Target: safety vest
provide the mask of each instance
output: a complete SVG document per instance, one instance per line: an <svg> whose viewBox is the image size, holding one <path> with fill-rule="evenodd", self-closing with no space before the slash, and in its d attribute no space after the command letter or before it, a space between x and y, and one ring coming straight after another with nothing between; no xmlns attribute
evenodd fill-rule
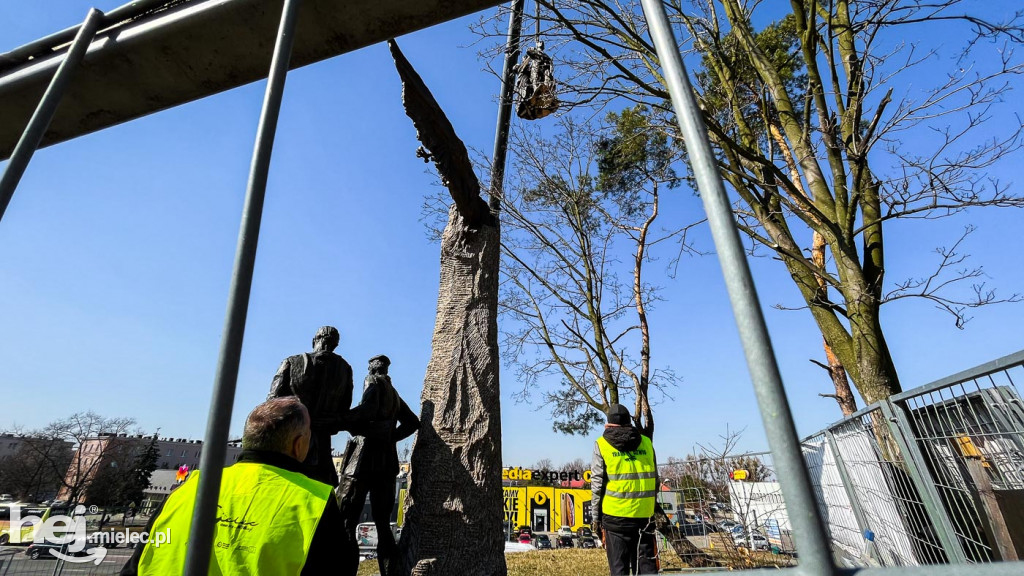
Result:
<svg viewBox="0 0 1024 576"><path fill-rule="evenodd" d="M632 451L620 451L612 446L604 437L598 438L597 443L604 461L608 480L601 503L601 513L612 516L631 518L650 518L654 513L656 494L656 470L653 446L650 438L641 435L641 444Z"/></svg>
<svg viewBox="0 0 1024 576"><path fill-rule="evenodd" d="M224 469L216 518L215 538L208 575L225 575L298 576L302 571L317 525L333 492L329 485L310 479L302 474L259 463L241 462ZM182 486L169 496L153 525L150 538L140 557L138 575L164 576L183 573L198 484L198 470ZM155 534L167 534L168 543L156 546Z"/></svg>

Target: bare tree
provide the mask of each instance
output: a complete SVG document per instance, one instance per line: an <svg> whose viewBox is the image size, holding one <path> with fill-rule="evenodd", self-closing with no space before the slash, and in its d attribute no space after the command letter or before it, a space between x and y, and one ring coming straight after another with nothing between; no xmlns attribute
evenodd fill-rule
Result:
<svg viewBox="0 0 1024 576"><path fill-rule="evenodd" d="M797 308L809 310L824 338L829 369L841 407L849 400L838 377L844 370L868 404L902 390L881 322L880 306L903 298L925 299L950 315L957 327L963 327L973 307L1022 299L1017 293L1000 298L985 284L983 268L966 264L960 242L939 251L934 271L921 277L905 274L894 285L886 280L899 273L886 268L886 232L903 219L938 219L979 207L1022 207L1024 199L988 173L997 162L1019 153L1023 141L1021 120L991 122L1024 66L1015 51L1024 39L1024 13L1017 11L1001 21L978 16L978 6L961 0L790 1L787 14L779 14L779 4L736 0L679 0L665 3L695 63L698 96L722 172L735 197L736 216L755 253L765 249L785 266L804 300ZM615 102L643 102L655 108L667 108L668 97L638 1L540 0L548 49L555 59L560 82L570 88L563 105L599 107ZM948 70L914 78L914 92L906 88L908 77L940 56L952 56ZM941 45L957 25L966 38L953 54ZM928 35L939 24L947 26L939 39ZM477 30L489 35L489 22L483 22Z"/></svg>
<svg viewBox="0 0 1024 576"><path fill-rule="evenodd" d="M134 429L136 421L131 418L108 418L89 411L77 413L49 424L44 428L26 433L35 440L23 444L23 457L32 463L29 468L36 474L50 478L59 478L59 488L61 497L69 502L77 502L87 494L90 487L95 482L100 468L119 447L118 437ZM74 453L69 457L67 447L73 447Z"/></svg>
<svg viewBox="0 0 1024 576"><path fill-rule="evenodd" d="M53 499L63 484L64 476L70 464L74 452L70 443L61 439L19 435L19 446L16 452L0 460L0 492L9 493L19 500L37 502L47 499Z"/></svg>
<svg viewBox="0 0 1024 576"><path fill-rule="evenodd" d="M523 128L513 134L511 177L503 201L503 280L501 304L504 354L517 369L523 399L552 380L558 384L543 388L542 397L554 415L554 429L568 434L585 434L601 422L609 404L633 401L636 424L650 437L655 429L649 389L672 386L679 380L669 367L652 364L649 312L659 289L646 280L645 268L654 258L652 250L660 244L674 240L683 250L691 250L685 235L690 226L667 231L656 226L662 190L678 186L679 180L670 166L674 157L667 135L654 127L648 108L638 107L609 115L607 126L563 116L553 137L543 139L537 131Z"/></svg>
<svg viewBox="0 0 1024 576"><path fill-rule="evenodd" d="M536 470L550 470L554 468L553 462L548 458L543 458L535 463L533 468Z"/></svg>
<svg viewBox="0 0 1024 576"><path fill-rule="evenodd" d="M160 456L157 446L157 436L153 435L146 442L136 438L114 438L106 448L103 459L104 463L96 472L94 479L88 491L90 504L108 507L123 507L140 505Z"/></svg>
<svg viewBox="0 0 1024 576"><path fill-rule="evenodd" d="M561 472L570 472L583 471L589 469L590 464L586 462L581 458L576 458L561 465L558 469Z"/></svg>

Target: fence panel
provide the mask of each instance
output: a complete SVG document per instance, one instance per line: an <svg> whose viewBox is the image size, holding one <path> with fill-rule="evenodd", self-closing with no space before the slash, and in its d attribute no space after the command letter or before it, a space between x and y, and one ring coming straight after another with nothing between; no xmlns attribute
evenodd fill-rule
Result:
<svg viewBox="0 0 1024 576"><path fill-rule="evenodd" d="M73 574L77 576L116 576L134 552L134 544L141 541L148 518L136 514L133 508L87 508L83 514L75 515L71 509L32 507L25 510L28 514L55 521L53 528L57 536L78 534L78 527L71 527L67 530L63 520L55 520L61 515L71 516L66 520L81 521L83 540L74 539L66 543L43 542L35 543L34 538L44 539L48 536L29 531L25 541L0 547L0 576L57 576Z"/></svg>
<svg viewBox="0 0 1024 576"><path fill-rule="evenodd" d="M908 471L909 464L881 410L874 408L834 425L831 430L850 479L852 491L863 510L867 527L872 536L878 562L888 566L932 564L948 562L948 558L937 537L920 493Z"/></svg>
<svg viewBox="0 0 1024 576"><path fill-rule="evenodd" d="M849 567L862 566L872 564L867 558L869 552L864 535L865 526L861 526L854 508L860 503L849 497L851 493L843 479L837 464L836 458L825 434L820 433L806 440L802 444L804 457L810 476L816 499L823 518L828 527L834 556L838 565Z"/></svg>
<svg viewBox="0 0 1024 576"><path fill-rule="evenodd" d="M895 402L907 420L933 477L941 499L968 562L986 562L1002 559L1017 559L1017 550L1021 545L1020 509L1024 504L1024 406L1015 383L1024 381L1024 366L1017 365L953 382L946 382L901 394Z"/></svg>

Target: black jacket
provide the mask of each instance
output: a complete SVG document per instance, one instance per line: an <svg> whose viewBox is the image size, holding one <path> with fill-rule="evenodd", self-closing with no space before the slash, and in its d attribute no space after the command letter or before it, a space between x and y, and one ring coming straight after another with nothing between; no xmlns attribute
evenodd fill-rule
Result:
<svg viewBox="0 0 1024 576"><path fill-rule="evenodd" d="M312 576L329 573L336 570L337 562L337 545L344 537L344 529L340 512L337 502L332 493L314 534L301 575ZM287 471L303 473L304 468L301 463L283 454L250 450L245 450L239 457L238 462L259 463L277 467ZM133 554L120 572L121 576L137 576L139 561L145 545L140 545L135 549ZM151 517L146 528L147 532L151 531L155 521L164 508L162 503Z"/></svg>

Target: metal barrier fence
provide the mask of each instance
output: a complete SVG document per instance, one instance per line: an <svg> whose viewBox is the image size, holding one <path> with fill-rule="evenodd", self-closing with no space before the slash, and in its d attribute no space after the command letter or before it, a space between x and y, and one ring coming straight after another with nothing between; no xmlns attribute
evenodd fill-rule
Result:
<svg viewBox="0 0 1024 576"><path fill-rule="evenodd" d="M1024 382L1024 351L877 402L804 439L800 444L813 495L826 529L835 565L846 568L930 566L945 564L965 566L1016 559L1024 550L1024 404L1018 384ZM726 568L788 565L790 559L735 553L739 548L770 549L776 556L792 554L791 510L784 504L771 454L714 455L706 452L662 465L662 475L673 489L663 507L691 544ZM742 468L748 478L732 481L729 473ZM768 541L752 540L752 532Z"/></svg>
<svg viewBox="0 0 1024 576"><path fill-rule="evenodd" d="M38 544L27 541L17 544L0 546L0 576L60 576L64 575L101 576L116 576L131 557L149 518L124 509L92 509L77 517L83 521L85 541L80 543L69 542L63 546L50 543ZM53 514L71 514L70 510L52 509ZM38 510L30 513L40 514Z"/></svg>
<svg viewBox="0 0 1024 576"><path fill-rule="evenodd" d="M867 407L801 442L817 505L828 528L834 558L839 566L854 567L980 563L1018 559L1018 551L1024 551L1024 406L1017 383L1024 382L1024 351L903 393Z"/></svg>
<svg viewBox="0 0 1024 576"><path fill-rule="evenodd" d="M658 500L670 523L679 530L674 533L664 534L668 539L662 547L663 552L671 547L683 563L708 569L711 563L722 569L793 566L797 563L792 528L770 453L716 454L706 451L683 460L673 460L661 466L661 476L668 488L659 493ZM730 473L742 469L745 474L744 480L734 480ZM690 546L678 546L681 539L687 540Z"/></svg>

